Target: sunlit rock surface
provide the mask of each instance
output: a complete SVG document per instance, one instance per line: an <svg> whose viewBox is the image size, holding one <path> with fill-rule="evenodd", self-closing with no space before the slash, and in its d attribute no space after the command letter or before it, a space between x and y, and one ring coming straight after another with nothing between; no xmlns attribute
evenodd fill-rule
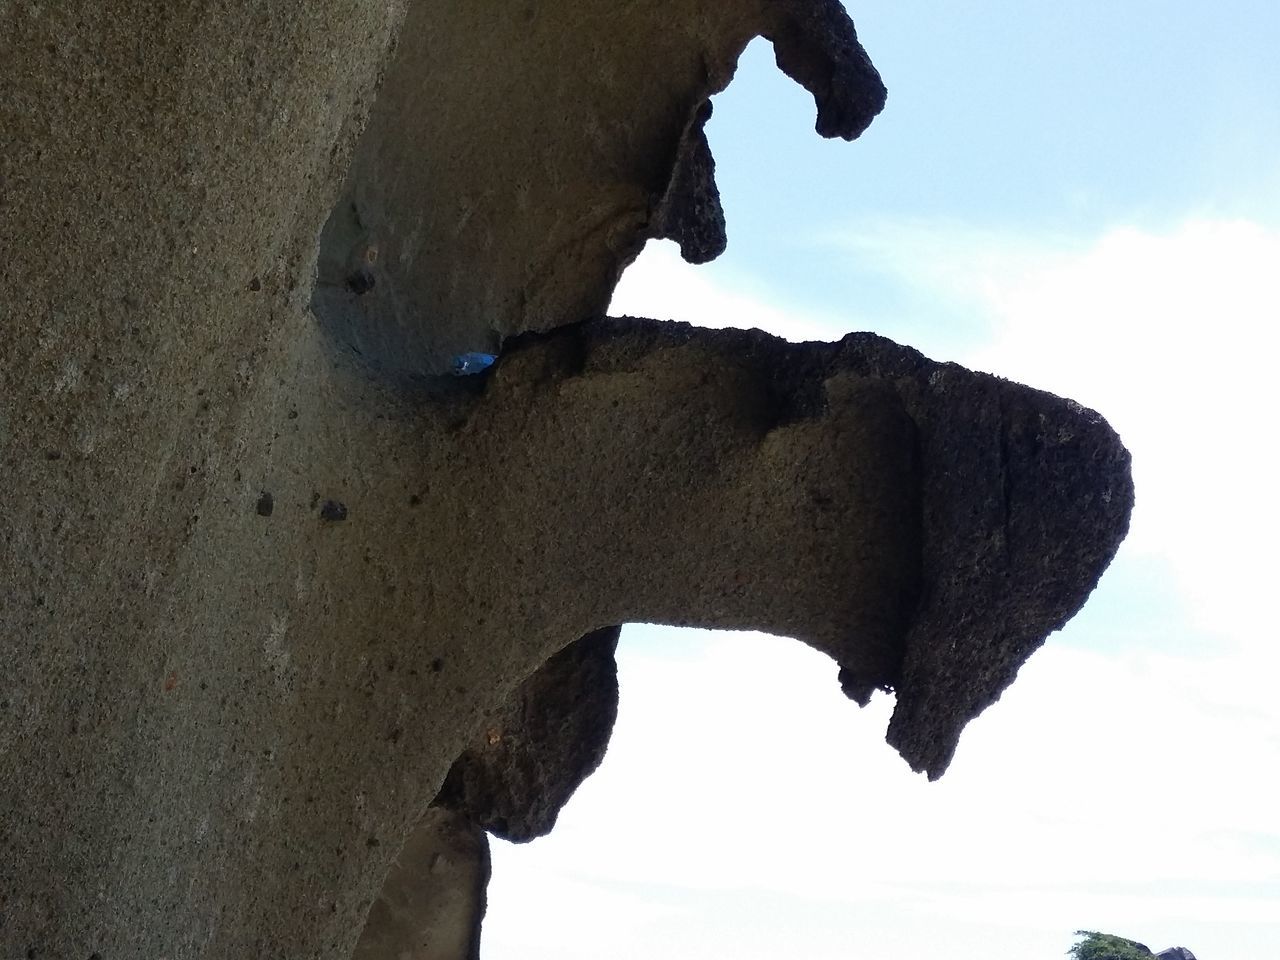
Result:
<svg viewBox="0 0 1280 960"><path fill-rule="evenodd" d="M600 317L616 278L647 236L672 236L694 262L717 254L725 232L701 124L748 40L772 38L781 67L815 93L820 134L854 138L883 105L883 88L840 6L819 0L405 5L378 0L229 0L212 6L65 0L0 4L0 446L7 491L0 501L0 955L38 957L442 957L474 954L488 866L482 826L530 837L552 824L558 804L598 761L612 716L611 654L562 673L558 650L629 620L772 631L828 652L855 701L882 687L899 696L889 738L913 767L940 775L965 722L998 697L1027 655L1082 604L1123 536L1132 499L1127 453L1098 415L1056 397L942 364L872 335L794 346L765 335ZM461 351L502 352L494 367L474 377L437 377Z"/></svg>

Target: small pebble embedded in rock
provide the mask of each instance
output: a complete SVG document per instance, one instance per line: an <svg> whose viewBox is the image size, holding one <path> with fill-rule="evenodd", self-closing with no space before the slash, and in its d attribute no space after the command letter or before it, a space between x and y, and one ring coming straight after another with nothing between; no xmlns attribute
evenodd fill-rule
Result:
<svg viewBox="0 0 1280 960"><path fill-rule="evenodd" d="M334 522L346 521L348 513L346 505L340 502L332 500L325 500L320 508L320 515L323 520Z"/></svg>
<svg viewBox="0 0 1280 960"><path fill-rule="evenodd" d="M271 493L263 491L256 504L256 511L259 516L268 517L272 515L274 507L274 501Z"/></svg>

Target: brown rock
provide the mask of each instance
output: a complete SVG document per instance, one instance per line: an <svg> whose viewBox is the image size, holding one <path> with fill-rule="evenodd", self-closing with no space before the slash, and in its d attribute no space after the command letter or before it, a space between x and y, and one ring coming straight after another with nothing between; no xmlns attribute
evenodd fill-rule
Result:
<svg viewBox="0 0 1280 960"><path fill-rule="evenodd" d="M617 712L617 667L614 657L620 628L611 626L588 634L546 660L483 725L481 733L452 766L434 803L460 811L470 822L502 838L523 843L550 832L561 809L578 786L603 760Z"/></svg>
<svg viewBox="0 0 1280 960"><path fill-rule="evenodd" d="M480 921L483 917L490 870L488 840L485 831L471 824L464 815L434 805L428 810L403 847L370 911L351 960L480 960Z"/></svg>
<svg viewBox="0 0 1280 960"><path fill-rule="evenodd" d="M719 211L701 129L707 96L728 82L738 51L758 32L773 38L780 64L816 95L819 132L852 138L879 109L884 92L841 10L827 0L443 5L365 0L230 0L214 5L67 0L0 6L0 500L0 956L350 957L377 897L416 896L396 860L407 842L471 850L434 890L460 907L444 922L434 895L403 915L458 934L449 950L473 950L482 842L469 820L429 806L453 765L522 683L574 638L630 620L762 629L797 637L832 655L852 696L891 685L901 698L890 736L913 764L939 774L965 720L998 695L1025 655L1082 602L1122 535L1131 497L1124 449L1096 416L1061 399L945 366L866 334L835 345L787 345L764 335L595 318L643 236L675 236L694 260L719 248ZM503 776L464 802L532 830L552 814L530 802L533 783ZM422 379L458 348L480 349L524 332L489 374L441 383Z"/></svg>

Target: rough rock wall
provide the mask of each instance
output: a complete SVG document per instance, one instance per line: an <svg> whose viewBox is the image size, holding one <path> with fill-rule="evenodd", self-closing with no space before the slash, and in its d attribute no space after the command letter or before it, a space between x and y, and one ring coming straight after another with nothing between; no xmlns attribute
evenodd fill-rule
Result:
<svg viewBox="0 0 1280 960"><path fill-rule="evenodd" d="M878 110L884 93L839 5L821 0L433 5L366 0L231 0L205 5L110 0L0 1L0 462L7 482L0 513L0 955L43 957L350 957L408 841L460 865L408 922L456 932L485 868L471 804L429 807L454 764L539 667L572 640L629 620L761 629L793 636L831 654L855 700L882 686L900 697L889 737L915 767L941 774L964 722L998 696L1026 655L1082 603L1124 532L1131 496L1126 452L1097 415L1054 397L948 366L866 334L832 345L787 345L764 335L597 318L613 281L645 236L676 236L692 260L715 254L723 234L701 124L743 45L758 32L774 38L780 65L816 93L820 133L854 137ZM515 336L492 372L473 381L434 381L443 356Z"/></svg>
<svg viewBox="0 0 1280 960"><path fill-rule="evenodd" d="M485 912L489 863L487 832L523 843L549 832L567 799L602 760L616 719L618 690L615 654L620 628L612 627L594 631L557 652L512 692L506 701L485 719L481 729L453 765L431 807L413 829L387 875L356 946L355 960L474 960L479 956L481 924Z"/></svg>
<svg viewBox="0 0 1280 960"><path fill-rule="evenodd" d="M425 812L402 847L370 909L359 940L351 956L355 960L478 960L480 953L480 926L485 910L490 864L487 834L464 814L435 804Z"/></svg>
<svg viewBox="0 0 1280 960"><path fill-rule="evenodd" d="M692 263L712 259L725 248L725 226L703 127L710 114L709 96L727 86L741 50L758 34L773 39L781 67L815 93L822 135L855 138L884 104L884 87L837 0L638 0L620 8L616 0L528 3L468 2L443 15L435 3L412 5L343 190L323 235L314 307L323 324L386 374L446 372L449 358L463 351L493 349L514 332L548 329L603 313L617 278L649 236L674 238Z"/></svg>
<svg viewBox="0 0 1280 960"><path fill-rule="evenodd" d="M524 843L550 832L562 807L581 783L602 762L617 714L618 700L616 649L621 628L615 626L593 631L555 654L513 692L512 696L484 722L482 729L452 766L434 803L460 812L470 822L503 839Z"/></svg>

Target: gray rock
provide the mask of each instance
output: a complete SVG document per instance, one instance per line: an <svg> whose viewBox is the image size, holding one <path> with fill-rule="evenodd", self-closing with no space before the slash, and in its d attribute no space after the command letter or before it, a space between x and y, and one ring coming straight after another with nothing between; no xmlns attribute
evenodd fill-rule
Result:
<svg viewBox="0 0 1280 960"><path fill-rule="evenodd" d="M212 5L66 0L0 6L0 412L5 495L0 500L0 956L347 959L360 942L392 950L431 930L447 953L474 952L488 859L476 820L536 834L599 755L610 691L580 717L558 694L609 682L598 659L562 674L548 661L576 639L633 620L773 631L827 652L856 702L882 687L899 696L888 737L914 768L941 775L965 723L998 697L1028 655L1083 604L1126 531L1132 499L1128 453L1099 415L1057 397L942 363L867 333L832 344L789 344L762 334L599 317L621 270L649 236L674 236L692 260L714 255L722 237L702 108L756 34L772 39L782 67L814 94L821 134L853 138L882 107L884 90L845 13L831 0L408 4L383 0L228 0ZM499 715L530 750L476 761L477 736ZM432 378L461 352L502 352L484 377ZM414 851L424 851L436 896L414 900ZM458 789L431 805L452 769Z"/></svg>

